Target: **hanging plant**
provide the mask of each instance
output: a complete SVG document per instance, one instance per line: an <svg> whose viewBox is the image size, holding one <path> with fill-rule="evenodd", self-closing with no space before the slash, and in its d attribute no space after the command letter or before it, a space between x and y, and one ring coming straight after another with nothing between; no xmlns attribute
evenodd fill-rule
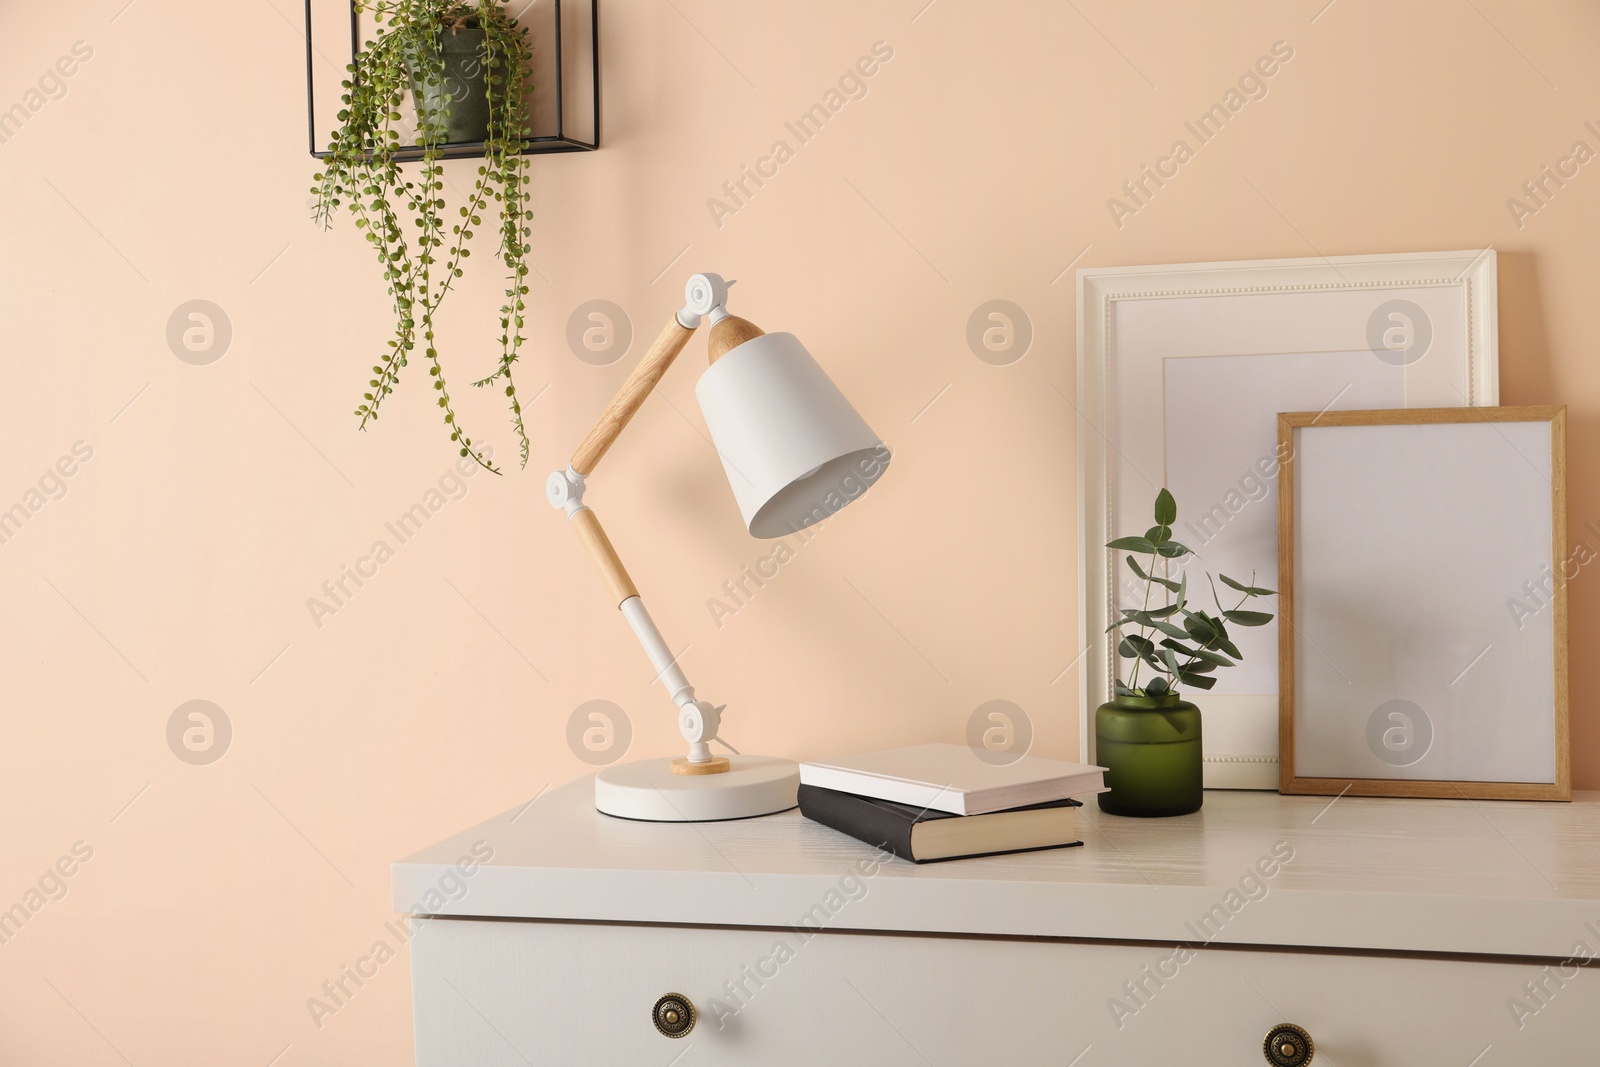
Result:
<svg viewBox="0 0 1600 1067"><path fill-rule="evenodd" d="M499 474L458 420L440 357L434 319L471 253L469 244L494 200L498 205L499 253L509 277L500 313L500 356L492 373L474 382L475 387L503 387L524 466L530 449L512 373L523 339L531 214L524 140L531 132L526 96L531 60L526 30L494 0L356 0L357 12L373 11L376 35L347 68L338 126L312 191L316 196L315 218L327 228L339 207L346 207L377 253L391 300L396 329L355 411L361 430L376 418L404 368L420 347L446 428L462 455ZM442 163L446 144L477 138L483 139L483 160L463 205L448 219ZM401 128L408 93L413 99L420 164L415 172L404 171L397 157L403 147Z"/></svg>

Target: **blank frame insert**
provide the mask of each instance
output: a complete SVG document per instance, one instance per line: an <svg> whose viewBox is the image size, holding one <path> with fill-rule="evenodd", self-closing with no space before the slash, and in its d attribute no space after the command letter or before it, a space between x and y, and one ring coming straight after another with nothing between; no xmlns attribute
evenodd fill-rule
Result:
<svg viewBox="0 0 1600 1067"><path fill-rule="evenodd" d="M1279 610L1293 624L1280 627L1280 788L1290 793L1569 800L1565 587L1577 562L1565 549L1565 408L1512 407L1290 413L1279 416L1280 446L1288 457L1279 480Z"/></svg>

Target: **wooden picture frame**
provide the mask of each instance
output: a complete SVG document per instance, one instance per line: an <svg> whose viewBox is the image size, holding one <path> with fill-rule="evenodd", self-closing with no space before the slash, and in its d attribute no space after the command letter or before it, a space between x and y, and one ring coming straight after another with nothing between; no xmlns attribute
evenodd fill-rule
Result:
<svg viewBox="0 0 1600 1067"><path fill-rule="evenodd" d="M1286 457L1279 474L1279 612L1280 740L1280 792L1299 794L1570 801L1566 583L1593 554L1567 552L1565 482L1565 406L1287 412L1278 417L1280 452ZM1548 655L1548 685L1539 663ZM1389 776L1366 773L1392 765Z"/></svg>
<svg viewBox="0 0 1600 1067"><path fill-rule="evenodd" d="M1497 262L1493 249L1481 250L1079 269L1078 273L1076 410L1079 483L1078 642L1062 656L1057 684L1078 683L1080 759L1095 761L1094 709L1113 696L1118 661L1105 629L1119 607L1138 606L1139 590L1128 588L1121 558L1103 547L1111 538L1145 531L1156 490L1164 484L1178 499L1177 537L1203 556L1202 568L1272 585L1276 559L1276 414L1285 410L1498 405ZM1279 777L1276 623L1239 633L1240 666L1219 673L1217 687L1197 696L1204 713L1204 781L1206 788L1278 789Z"/></svg>

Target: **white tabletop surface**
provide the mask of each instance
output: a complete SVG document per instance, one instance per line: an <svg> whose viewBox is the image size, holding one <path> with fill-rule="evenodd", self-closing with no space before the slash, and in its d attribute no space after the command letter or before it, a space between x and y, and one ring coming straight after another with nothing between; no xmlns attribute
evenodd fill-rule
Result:
<svg viewBox="0 0 1600 1067"><path fill-rule="evenodd" d="M1289 797L1270 793L1209 791L1202 812L1181 818L1142 820L1104 815L1090 798L1081 810L1084 847L921 865L890 858L859 878L880 854L872 848L790 812L753 820L694 824L637 823L606 817L592 808L592 779L586 776L397 862L392 873L395 907L402 911L460 916L747 926L792 927L822 903L826 928L980 935L1010 935L1566 957L1577 941L1600 939L1600 793L1577 793L1572 803ZM494 857L466 877L450 871L477 843ZM1253 880L1252 869L1276 850L1294 855L1269 878ZM1201 927L1205 914L1223 917Z"/></svg>

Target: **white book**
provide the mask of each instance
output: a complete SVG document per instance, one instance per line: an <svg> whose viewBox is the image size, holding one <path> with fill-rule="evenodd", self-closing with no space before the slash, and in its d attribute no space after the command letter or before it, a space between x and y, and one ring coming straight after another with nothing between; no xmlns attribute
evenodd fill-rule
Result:
<svg viewBox="0 0 1600 1067"><path fill-rule="evenodd" d="M800 779L805 784L960 815L976 815L1106 791L1102 767L1027 755L1008 763L960 744L934 743L858 755L836 760L800 763Z"/></svg>

